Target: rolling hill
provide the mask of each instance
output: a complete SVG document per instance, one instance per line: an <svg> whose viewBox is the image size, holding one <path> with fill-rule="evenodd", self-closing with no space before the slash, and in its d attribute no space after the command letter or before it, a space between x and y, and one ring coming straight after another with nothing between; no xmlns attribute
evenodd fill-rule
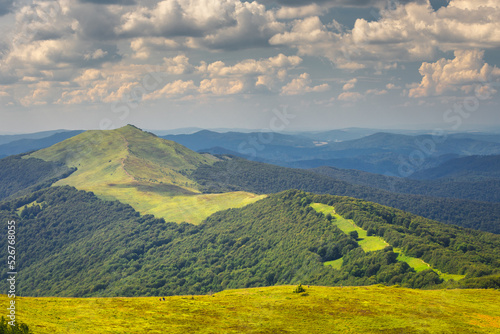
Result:
<svg viewBox="0 0 500 334"><path fill-rule="evenodd" d="M213 214L200 225L169 223L149 215L142 216L130 206L118 202L104 201L90 193L67 186L43 189L25 197L0 203L0 220L6 222L13 219L17 221L17 261L22 267L17 291L24 296L63 296L80 297L103 296L149 296L210 293L226 289L290 284L341 285L399 284L408 287L498 287L500 270L500 236L444 224L380 205L351 198L326 195L316 195L293 190L275 194L242 208L230 209ZM315 203L334 208L335 214L330 216L313 208ZM343 225L351 219L359 233L354 237ZM2 273L0 287L5 289L6 273ZM428 264L428 269L422 270L416 262ZM372 237L386 245L379 248ZM341 260L341 265L332 266L330 262ZM0 248L5 247L6 240L0 240Z"/></svg>
<svg viewBox="0 0 500 334"><path fill-rule="evenodd" d="M210 155L196 153L174 142L168 141L130 125L116 130L102 131L88 131L47 148L25 156L25 158L37 158L45 161L61 163L77 170L67 178L58 181L54 185L70 185L83 190L92 191L103 199L118 200L131 205L143 214L153 214L171 221L183 221L197 223L216 211L248 204L263 197L244 192L235 192L224 194L201 194L197 183L189 178L189 174L199 166L212 164L218 159Z"/></svg>
<svg viewBox="0 0 500 334"><path fill-rule="evenodd" d="M285 168L223 155L199 154L171 141L165 140L131 126L115 130L86 132L34 153L0 159L0 174L5 195L0 201L0 221L16 220L16 261L21 269L16 288L19 295L19 319L28 324L35 333L127 331L134 327L156 331L276 332L299 328L306 318L304 332L323 332L331 326L342 333L348 327L361 331L377 328L381 331L414 331L427 323L434 330L461 332L492 332L498 322L495 291L449 290L459 288L500 288L500 235L445 224L368 201L330 194L356 196L403 207L431 216L438 215L443 221L498 231L499 204L400 194L342 181L310 171ZM7 290L6 273L0 273L0 289ZM294 286L301 283L307 287L305 293L293 293ZM409 290L405 288L446 289L433 291ZM0 238L0 248L6 248L7 238ZM88 311L100 307L98 314L90 317ZM361 174L355 177L374 180L374 176ZM249 319L257 319L255 325L244 325ZM314 191L320 195L291 188Z"/></svg>
<svg viewBox="0 0 500 334"><path fill-rule="evenodd" d="M241 207L262 198L267 194L295 188L306 191L356 197L395 207L439 221L499 233L500 229L500 205L496 203L485 203L476 200L495 201L494 182L488 181L463 182L459 183L439 180L424 181L393 179L387 177L355 171L343 171L332 168L324 168L314 172L280 167L229 156L216 156L196 153L174 142L162 139L131 126L109 131L89 131L19 159L0 160L0 164L9 162L10 166L3 171L5 179L2 183L3 187L21 190L22 186L14 179L10 180L7 170L22 178L21 174L15 172L15 168L24 168L22 161L28 161L34 166L35 157L48 163L59 164L76 171L64 179L55 180L55 185L70 185L80 189L95 192L101 199L116 200L129 204L143 214L152 214L167 221L199 223L215 212L233 207ZM29 178L23 181L27 187L34 186ZM454 198L440 198L435 196L450 197Z"/></svg>

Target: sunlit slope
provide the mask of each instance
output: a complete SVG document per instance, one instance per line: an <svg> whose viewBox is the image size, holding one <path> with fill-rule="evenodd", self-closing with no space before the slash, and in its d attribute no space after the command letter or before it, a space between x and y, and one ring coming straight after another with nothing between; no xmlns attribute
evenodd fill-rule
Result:
<svg viewBox="0 0 500 334"><path fill-rule="evenodd" d="M39 334L76 333L167 333L171 334L202 333L364 333L500 333L500 309L498 305L500 292L493 290L418 290L390 287L369 286L365 287L332 287L306 286L306 293L293 293L294 285L222 291L213 295L167 297L161 300L157 297L120 298L18 298L16 302L19 312L17 316L20 321L27 323L32 331ZM1 296L2 301L6 301L6 296Z"/></svg>
<svg viewBox="0 0 500 334"><path fill-rule="evenodd" d="M143 131L133 126L129 125L119 129L104 131L89 131L29 155L47 161L56 161L64 163L69 167L76 167L77 171L67 178L60 181L53 185L70 185L82 190L91 191L103 199L116 200L129 204L143 214L152 214L170 221L198 223L212 213L224 209L242 206L262 198L246 192L231 193L212 195L201 195L198 184L189 178L190 173L199 166L213 164L216 160L214 156L198 154L177 143L159 138L152 134Z"/></svg>

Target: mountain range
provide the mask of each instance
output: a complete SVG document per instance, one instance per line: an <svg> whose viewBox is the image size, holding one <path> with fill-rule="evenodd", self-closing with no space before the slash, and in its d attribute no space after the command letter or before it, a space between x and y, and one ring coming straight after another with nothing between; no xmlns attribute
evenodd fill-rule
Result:
<svg viewBox="0 0 500 334"><path fill-rule="evenodd" d="M390 133L375 133L361 138L339 142L317 139L313 139L300 135L290 135L258 132L250 133L220 133L204 130L193 134L185 135L168 135L163 138L177 142L193 150L200 152L204 151L216 154L230 154L257 161L269 163L286 167L303 168L312 168L328 166L346 169L355 169L374 173L404 177L410 176L418 171L436 167L450 159L473 155L500 155L500 144L494 134L480 139L491 139L494 141L479 140L477 135L468 138L465 134L459 135L419 135L415 136Z"/></svg>
<svg viewBox="0 0 500 334"><path fill-rule="evenodd" d="M444 197L432 197L384 190L374 184L377 176L360 173L349 180L369 179L363 185L346 182L346 171L329 174L323 170L293 169L249 160L231 155L215 155L195 152L175 142L163 139L130 125L116 130L84 132L44 149L0 160L1 187L4 191L0 204L0 216L3 222L16 219L19 262L23 269L18 291L24 296L139 296L207 293L232 288L293 284L337 285L396 284L414 288L435 287L500 287L500 236L485 231L500 233L500 204ZM285 143L289 138L277 136L277 140ZM456 175L456 169L449 167L450 175ZM0 247L6 247L6 240L0 240ZM494 173L482 176L493 179ZM416 183L433 181L409 180ZM402 211L381 204L407 210Z"/></svg>

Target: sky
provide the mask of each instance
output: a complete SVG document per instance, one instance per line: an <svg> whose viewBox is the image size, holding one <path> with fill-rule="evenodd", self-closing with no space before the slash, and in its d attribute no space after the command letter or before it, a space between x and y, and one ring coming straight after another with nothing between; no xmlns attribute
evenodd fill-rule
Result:
<svg viewBox="0 0 500 334"><path fill-rule="evenodd" d="M157 130L190 127L213 128L243 128L279 131L324 130L352 127L390 129L442 129L446 131L459 131L500 128L500 0L317 0L262 0L251 2L236 0L101 0L0 0L0 133L21 133L58 129L110 129L132 124L145 129Z"/></svg>

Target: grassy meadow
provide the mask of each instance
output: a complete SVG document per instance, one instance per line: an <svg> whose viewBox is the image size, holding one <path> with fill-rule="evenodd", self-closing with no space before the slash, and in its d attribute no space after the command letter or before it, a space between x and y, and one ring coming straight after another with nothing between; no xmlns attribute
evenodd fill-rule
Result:
<svg viewBox="0 0 500 334"><path fill-rule="evenodd" d="M371 286L361 287L333 287L305 286L306 292L299 294L293 293L294 285L222 291L213 295L168 297L161 301L156 297L118 298L39 298L17 297L19 320L28 324L35 334L84 333L88 334L115 333L167 333L171 334L202 333L406 333L500 333L500 290L416 290L394 287ZM3 304L7 302L6 296L2 296Z"/></svg>

